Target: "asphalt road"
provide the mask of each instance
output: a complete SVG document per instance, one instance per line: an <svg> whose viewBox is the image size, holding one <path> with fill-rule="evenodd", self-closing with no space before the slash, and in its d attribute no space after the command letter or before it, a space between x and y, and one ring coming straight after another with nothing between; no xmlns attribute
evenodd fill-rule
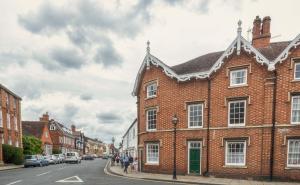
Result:
<svg viewBox="0 0 300 185"><path fill-rule="evenodd" d="M75 185L79 184L86 185L137 185L141 184L146 185L168 185L171 183L165 183L159 182L130 179L119 177L107 175L104 173L104 169L107 162L107 160L97 159L93 161L84 161L80 164L67 164L51 165L46 167L24 168L12 170L4 171L0 171L0 185L62 185L66 185L70 184Z"/></svg>

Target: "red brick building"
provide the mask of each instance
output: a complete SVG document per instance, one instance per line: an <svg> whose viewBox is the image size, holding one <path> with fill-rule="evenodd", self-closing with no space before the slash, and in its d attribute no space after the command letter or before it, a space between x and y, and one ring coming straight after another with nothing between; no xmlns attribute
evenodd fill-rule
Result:
<svg viewBox="0 0 300 185"><path fill-rule="evenodd" d="M23 135L32 136L33 136L41 140L42 142L42 146L43 154L47 155L51 155L52 153L53 144L52 139L51 139L47 121L22 121L22 127Z"/></svg>
<svg viewBox="0 0 300 185"><path fill-rule="evenodd" d="M149 42L147 49L147 53L136 78L133 94L137 97L138 131L139 164L142 171L148 172L173 173L173 129L172 118L175 113L179 119L177 126L176 149L176 165L178 174L188 174L222 176L261 178L274 178L300 180L300 41L300 35L290 41L271 43L270 25L271 21L270 17L266 17L262 20L257 16L253 23L253 33L252 44L241 36L241 21L239 24L236 37L226 50L207 54L178 65L170 67L150 53Z"/></svg>
<svg viewBox="0 0 300 185"><path fill-rule="evenodd" d="M2 85L0 83L0 165L3 164L2 148L2 144L7 144L12 145L16 147L22 147L22 136L21 115L21 101L22 99L17 95Z"/></svg>
<svg viewBox="0 0 300 185"><path fill-rule="evenodd" d="M48 126L53 145L53 150L56 150L61 152L62 153L70 152L71 151L75 151L75 138L72 133L72 130L68 128L59 122L52 119L50 121L48 113L45 113L40 119L40 121L43 121L48 123Z"/></svg>

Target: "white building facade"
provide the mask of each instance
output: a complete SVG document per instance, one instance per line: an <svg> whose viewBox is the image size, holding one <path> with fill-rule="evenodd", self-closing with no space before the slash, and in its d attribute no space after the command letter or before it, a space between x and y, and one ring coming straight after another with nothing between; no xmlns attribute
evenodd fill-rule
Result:
<svg viewBox="0 0 300 185"><path fill-rule="evenodd" d="M137 151L137 119L135 119L133 123L130 126L126 132L123 137L122 148L123 153L127 153L131 155L134 158L138 156Z"/></svg>

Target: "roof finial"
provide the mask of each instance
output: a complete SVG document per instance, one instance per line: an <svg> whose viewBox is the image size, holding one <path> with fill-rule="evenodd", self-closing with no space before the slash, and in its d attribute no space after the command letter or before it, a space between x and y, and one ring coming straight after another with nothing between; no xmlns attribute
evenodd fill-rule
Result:
<svg viewBox="0 0 300 185"><path fill-rule="evenodd" d="M147 54L150 54L150 41L148 39L147 44Z"/></svg>
<svg viewBox="0 0 300 185"><path fill-rule="evenodd" d="M242 21L240 19L238 22L238 27L237 32L240 37L241 35L242 29L241 24L242 26Z"/></svg>

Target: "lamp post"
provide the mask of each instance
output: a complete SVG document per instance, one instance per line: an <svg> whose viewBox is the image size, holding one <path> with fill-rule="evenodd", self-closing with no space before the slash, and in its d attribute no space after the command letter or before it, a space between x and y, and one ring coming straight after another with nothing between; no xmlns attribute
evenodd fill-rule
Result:
<svg viewBox="0 0 300 185"><path fill-rule="evenodd" d="M178 121L178 117L177 119L176 113L172 118L172 123L174 127L174 135L173 150L174 153L173 157L174 155L173 164L173 180L176 180L177 179L176 168L176 128Z"/></svg>

